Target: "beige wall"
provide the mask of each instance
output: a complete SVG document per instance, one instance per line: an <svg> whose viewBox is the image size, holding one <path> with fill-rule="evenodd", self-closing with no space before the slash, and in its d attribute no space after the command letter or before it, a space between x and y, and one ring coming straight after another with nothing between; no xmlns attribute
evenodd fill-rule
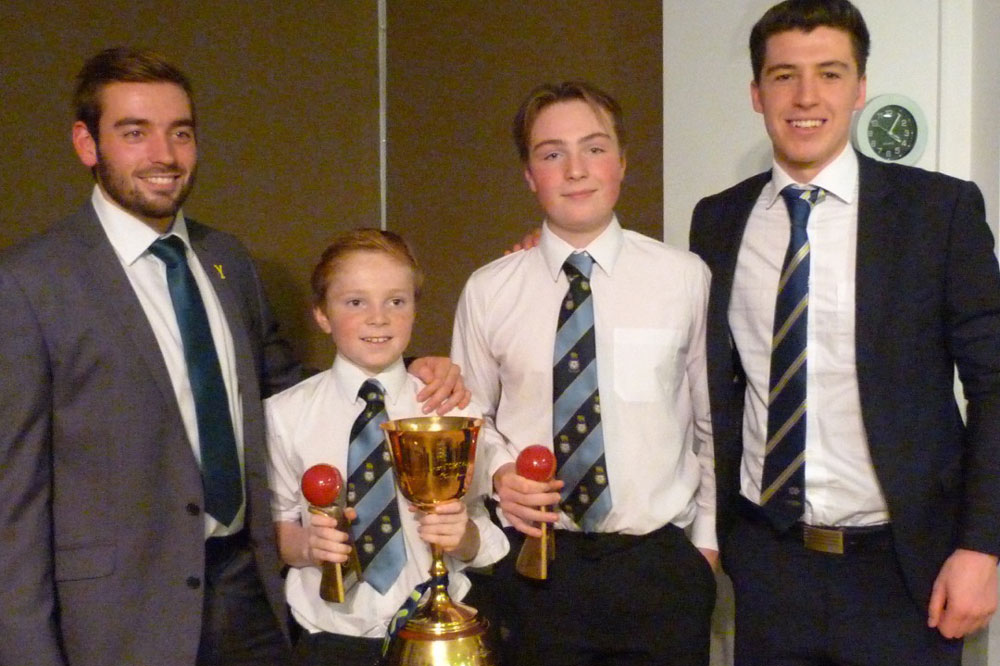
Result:
<svg viewBox="0 0 1000 666"><path fill-rule="evenodd" d="M114 0L78 4L48 0L8 0L0 10L4 102L0 138L7 151L0 174L0 246L40 229L80 205L89 195L91 176L77 161L69 141L72 81L84 58L104 47L130 43L157 49L179 64L193 80L200 129L198 182L185 209L188 215L239 235L258 259L280 321L299 352L315 362L322 343L307 318L307 277L320 250L337 230L377 221L378 212L377 121L371 100L377 98L376 17L374 3L294 0L282 2L184 2L171 4Z"/></svg>
<svg viewBox="0 0 1000 666"><path fill-rule="evenodd" d="M316 368L328 363L333 354L308 317L308 276L323 247L340 229L379 225L377 0L212 1L169 4L126 0L69 3L53 0L8 0L0 5L0 141L6 149L0 175L0 247L40 230L83 203L91 187L90 174L77 162L69 141L72 81L84 58L106 46L128 43L156 48L180 65L194 82L199 124L200 167L197 186L185 209L190 216L239 235L258 259L280 322L301 356ZM592 0L498 3L432 0L394 0L388 3L388 226L410 239L430 275L411 351L447 353L454 303L469 271L494 257L540 219L522 179L508 128L517 103L538 82L575 77L589 78L621 98L631 132L628 175L620 213L625 224L658 236L662 225L661 3L644 0L623 4Z"/></svg>
<svg viewBox="0 0 1000 666"><path fill-rule="evenodd" d="M496 257L525 231L541 223L541 214L526 184L511 136L511 121L522 98L538 83L585 77L608 91L622 103L629 142L626 182L618 212L624 225L660 238L662 226L662 150L661 3L647 0L620 3L592 0L553 2L479 2L436 0L389 2L388 29L389 179L388 226L407 236L428 272L427 297L418 316L415 352L440 352L448 348L452 316L462 284L474 268Z"/></svg>

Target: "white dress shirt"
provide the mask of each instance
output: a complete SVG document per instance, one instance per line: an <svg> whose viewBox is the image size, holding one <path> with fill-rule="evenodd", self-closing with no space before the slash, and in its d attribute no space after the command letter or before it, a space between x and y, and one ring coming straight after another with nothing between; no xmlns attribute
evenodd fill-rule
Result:
<svg viewBox="0 0 1000 666"><path fill-rule="evenodd" d="M861 414L855 358L855 277L858 201L858 161L850 146L809 183L827 190L826 199L812 210L808 223L810 253L805 480L805 506L803 519L807 524L861 526L883 523L889 519L887 506L873 468ZM767 427L767 408L773 323L777 286L790 234L790 219L780 191L794 180L775 162L770 183L764 187L749 217L738 257L729 312L731 330L747 379L743 434L744 449L741 473L741 492L752 501L759 503Z"/></svg>
<svg viewBox="0 0 1000 666"><path fill-rule="evenodd" d="M265 401L270 461L269 478L272 491L272 514L275 521L300 522L307 525L311 515L301 491L301 475L313 465L323 463L332 465L346 475L350 432L354 422L366 405L358 396L360 387L370 376L338 353L331 369L310 378ZM308 631L374 638L384 637L388 623L415 586L428 579L431 560L430 546L419 537L417 520L397 487L396 494L407 559L394 585L383 595L362 580L348 590L344 604L324 602L319 595L321 568L312 566L290 568L285 585L286 597L296 621ZM465 563L445 555L449 576L449 592L455 600L463 598L471 586L462 571L467 566L479 567L497 562L507 553L509 545L503 532L490 521L481 499L489 490L483 469L477 464L473 484L465 498L469 517L478 527L481 547L473 560ZM385 407L389 420L423 415L415 396L424 386L407 372L399 360L374 378L385 388ZM478 416L473 405L469 409L453 411L452 415Z"/></svg>
<svg viewBox="0 0 1000 666"><path fill-rule="evenodd" d="M196 412L181 336L167 283L165 264L147 250L161 236L152 227L107 200L99 187L95 186L91 200L101 224L112 245L150 323L167 368L184 425L195 458L200 464L201 454ZM201 263L192 250L183 213L179 210L169 233L182 239L186 247L188 264L200 291L205 307L226 389L242 475L243 471L243 419L240 389L236 373L235 353L231 333L217 295ZM238 532L244 524L245 499L232 523L228 526L222 525L205 511L206 536L222 536Z"/></svg>
<svg viewBox="0 0 1000 666"><path fill-rule="evenodd" d="M614 218L606 230L585 249L595 261L590 281L594 302L597 363L606 462L613 505L598 531L642 535L671 523L690 528L695 546L716 549L714 460L705 363L705 318L709 284L709 269L694 255L622 228ZM539 247L505 256L475 271L468 281L458 304L451 355L460 366L474 397L485 405L485 440L490 449L489 477L503 464L515 460L519 450L536 443L552 448L553 353L559 309L569 285L561 266L574 249L543 226ZM564 514L557 525L563 529L580 529Z"/></svg>

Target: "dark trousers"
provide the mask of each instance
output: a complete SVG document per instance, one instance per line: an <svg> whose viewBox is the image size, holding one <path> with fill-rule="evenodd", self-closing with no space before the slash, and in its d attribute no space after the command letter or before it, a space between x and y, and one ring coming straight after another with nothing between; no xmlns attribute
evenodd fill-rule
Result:
<svg viewBox="0 0 1000 666"><path fill-rule="evenodd" d="M313 634L303 631L295 648L296 659L294 663L298 666L376 666L381 656L382 639L366 638L321 632Z"/></svg>
<svg viewBox="0 0 1000 666"><path fill-rule="evenodd" d="M197 666L285 666L291 658L290 649L280 629L278 621L267 599L245 531L239 535L225 538L222 542L210 540L206 548L205 590L201 640L199 647Z"/></svg>
<svg viewBox="0 0 1000 666"><path fill-rule="evenodd" d="M622 535L587 535L556 531L556 560L550 564L548 581L532 581L517 574L514 565L524 536L512 529L505 530L511 542L511 553L497 566L493 581L500 614L504 666L538 665L555 666L599 666L659 664L675 666L706 666L709 661L710 621L715 599L715 578L709 565L680 528L670 525L642 538Z"/></svg>
<svg viewBox="0 0 1000 666"><path fill-rule="evenodd" d="M741 517L724 545L724 565L733 582L736 605L735 632L735 666L954 666L961 662L962 641L944 639L937 630L926 627L927 612L910 597L893 551L892 538L888 530L840 556L805 549L800 534L779 535L758 519Z"/></svg>

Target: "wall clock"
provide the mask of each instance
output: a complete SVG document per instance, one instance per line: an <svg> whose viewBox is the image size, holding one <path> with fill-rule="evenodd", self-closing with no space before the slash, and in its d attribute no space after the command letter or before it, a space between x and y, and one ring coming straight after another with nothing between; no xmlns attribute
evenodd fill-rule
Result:
<svg viewBox="0 0 1000 666"><path fill-rule="evenodd" d="M867 102L864 108L855 115L852 131L852 141L855 148L864 155L881 161L912 165L919 160L926 146L929 132L929 125L920 106L909 97L895 94L887 94L875 97Z"/></svg>

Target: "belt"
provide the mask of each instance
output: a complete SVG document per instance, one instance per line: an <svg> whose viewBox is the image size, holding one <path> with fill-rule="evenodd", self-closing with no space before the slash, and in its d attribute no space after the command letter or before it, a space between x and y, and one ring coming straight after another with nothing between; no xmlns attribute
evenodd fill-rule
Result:
<svg viewBox="0 0 1000 666"><path fill-rule="evenodd" d="M889 550L893 546L890 523L860 527L822 526L809 525L801 522L793 524L787 531L781 532L774 529L761 507L740 495L737 504L738 513L751 522L768 526L778 539L800 542L806 549L829 554L843 555L857 553Z"/></svg>
<svg viewBox="0 0 1000 666"><path fill-rule="evenodd" d="M231 535L219 537L211 537L205 540L205 548L206 566L213 566L222 564L230 560L236 552L249 546L250 541L248 529L245 527L238 532Z"/></svg>
<svg viewBox="0 0 1000 666"><path fill-rule="evenodd" d="M663 539L671 532L682 532L682 529L671 523L667 523L663 526L646 534L638 535L615 533L581 532L560 529L556 529L557 553L560 541L566 544L573 543L581 556L587 559L600 559L612 554L627 550L649 540ZM512 527L505 527L504 531L512 545L511 553L515 552L515 544L519 544L524 539L524 535Z"/></svg>

